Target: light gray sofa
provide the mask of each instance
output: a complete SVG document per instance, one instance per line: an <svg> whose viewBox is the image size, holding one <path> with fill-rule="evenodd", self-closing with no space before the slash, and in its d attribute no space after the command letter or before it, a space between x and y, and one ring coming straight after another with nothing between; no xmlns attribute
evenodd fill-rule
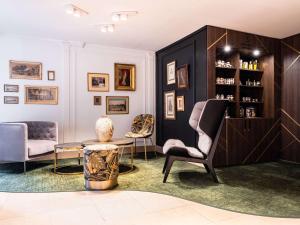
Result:
<svg viewBox="0 0 300 225"><path fill-rule="evenodd" d="M26 172L26 162L39 156L47 154L52 153L54 149L54 145L58 144L58 127L57 123L53 122L41 121L25 121L23 122L18 122L0 123L0 161L13 162L24 162L24 172Z"/></svg>

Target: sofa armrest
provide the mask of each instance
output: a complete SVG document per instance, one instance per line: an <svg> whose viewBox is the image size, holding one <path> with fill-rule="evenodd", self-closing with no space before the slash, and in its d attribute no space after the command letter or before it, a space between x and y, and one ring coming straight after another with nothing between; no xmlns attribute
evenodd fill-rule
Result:
<svg viewBox="0 0 300 225"><path fill-rule="evenodd" d="M0 123L0 161L10 161L23 162L27 160L28 158L28 144L27 146L28 138L28 131L27 124L23 123Z"/></svg>

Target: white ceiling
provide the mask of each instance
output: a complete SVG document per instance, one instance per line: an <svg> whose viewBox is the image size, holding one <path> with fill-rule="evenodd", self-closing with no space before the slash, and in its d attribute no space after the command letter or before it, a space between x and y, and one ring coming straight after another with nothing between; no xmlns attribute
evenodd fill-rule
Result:
<svg viewBox="0 0 300 225"><path fill-rule="evenodd" d="M67 1L61 0L0 0L0 32L34 36L71 41L76 41L128 48L151 50L157 50L183 37L207 24L279 38L283 38L300 32L300 0L250 0L246 1L238 0L105 0L71 0ZM111 22L111 11L138 10L139 14L124 22L116 23L116 31L112 33L102 33L94 27L95 24ZM89 12L89 15L78 19L65 13L63 6L68 3L72 3Z"/></svg>

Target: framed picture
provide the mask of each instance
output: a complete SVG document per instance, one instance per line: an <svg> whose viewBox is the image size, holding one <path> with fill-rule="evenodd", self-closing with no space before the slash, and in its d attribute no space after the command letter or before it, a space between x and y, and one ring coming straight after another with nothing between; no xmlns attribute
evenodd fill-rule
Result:
<svg viewBox="0 0 300 225"><path fill-rule="evenodd" d="M176 119L175 104L175 91L164 92L164 118L167 120L174 120Z"/></svg>
<svg viewBox="0 0 300 225"><path fill-rule="evenodd" d="M9 61L10 77L12 79L21 79L38 80L42 80L42 63L36 62L31 62L17 61L11 60Z"/></svg>
<svg viewBox="0 0 300 225"><path fill-rule="evenodd" d="M184 96L177 96L176 100L177 98L177 111L184 111L185 105L184 100Z"/></svg>
<svg viewBox="0 0 300 225"><path fill-rule="evenodd" d="M167 85L174 84L176 83L175 73L176 69L176 61L173 61L167 64Z"/></svg>
<svg viewBox="0 0 300 225"><path fill-rule="evenodd" d="M136 87L136 66L131 64L123 64L115 63L115 90L130 91L135 91Z"/></svg>
<svg viewBox="0 0 300 225"><path fill-rule="evenodd" d="M184 65L178 68L176 72L177 78L177 87L180 88L188 88L189 84L188 75L188 65L186 65L188 64Z"/></svg>
<svg viewBox="0 0 300 225"><path fill-rule="evenodd" d="M16 85L4 84L4 92L19 92L19 85Z"/></svg>
<svg viewBox="0 0 300 225"><path fill-rule="evenodd" d="M19 97L17 96L4 96L4 104L19 104Z"/></svg>
<svg viewBox="0 0 300 225"><path fill-rule="evenodd" d="M107 96L106 99L106 114L110 115L117 114L128 114L129 112L129 97L127 96Z"/></svg>
<svg viewBox="0 0 300 225"><path fill-rule="evenodd" d="M55 71L48 71L48 80L50 81L54 81L55 79Z"/></svg>
<svg viewBox="0 0 300 225"><path fill-rule="evenodd" d="M108 92L109 90L109 74L99 73L88 73L88 91L97 92Z"/></svg>
<svg viewBox="0 0 300 225"><path fill-rule="evenodd" d="M101 96L94 96L94 105L101 105L102 104L101 101Z"/></svg>
<svg viewBox="0 0 300 225"><path fill-rule="evenodd" d="M37 104L54 105L58 104L58 87L52 86L25 86L25 104Z"/></svg>

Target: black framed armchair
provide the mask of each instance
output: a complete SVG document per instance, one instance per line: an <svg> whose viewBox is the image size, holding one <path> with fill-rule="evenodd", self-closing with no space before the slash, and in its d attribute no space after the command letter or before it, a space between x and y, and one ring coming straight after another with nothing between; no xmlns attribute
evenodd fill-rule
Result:
<svg viewBox="0 0 300 225"><path fill-rule="evenodd" d="M163 169L164 177L163 182L166 182L173 163L175 160L182 161L201 163L205 166L207 173L211 174L214 181L218 183L218 179L213 166L213 159L217 145L223 125L225 117L225 113L227 106L228 100L221 100L211 99L204 102L200 102L196 103L191 114L189 121L190 126L197 132L199 136L198 143L198 148L186 146L182 141L174 139L167 140L163 147L163 153L166 154L166 158L165 163Z"/></svg>

